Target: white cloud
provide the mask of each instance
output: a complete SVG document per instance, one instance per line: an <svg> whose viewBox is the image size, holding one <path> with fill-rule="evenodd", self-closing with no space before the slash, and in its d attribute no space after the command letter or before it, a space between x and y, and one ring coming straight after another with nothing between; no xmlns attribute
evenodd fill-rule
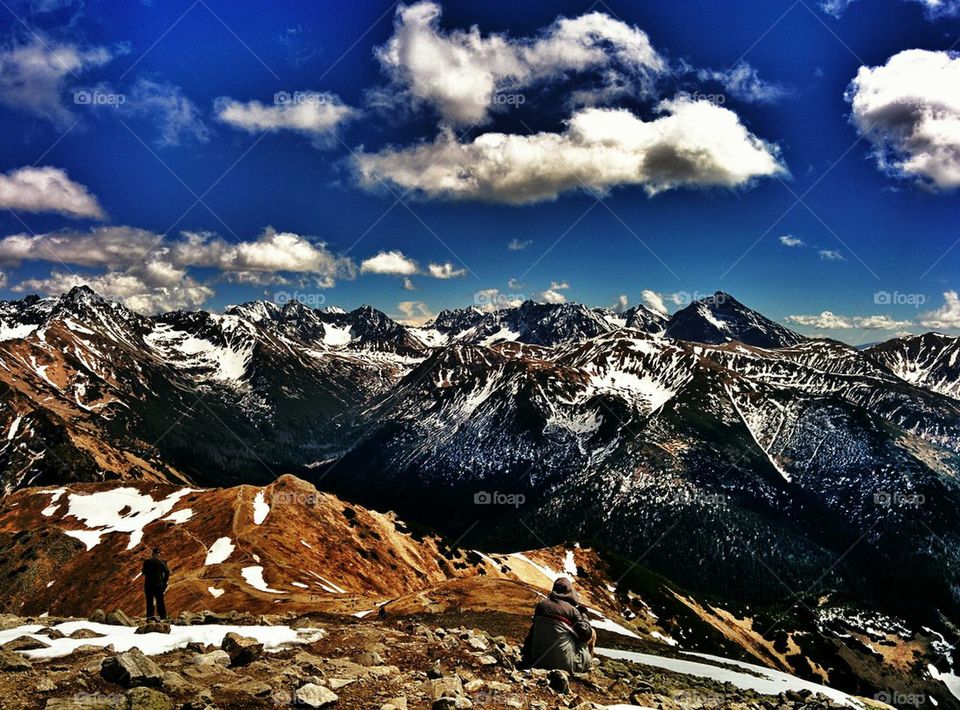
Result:
<svg viewBox="0 0 960 710"><path fill-rule="evenodd" d="M111 60L116 52L104 47L94 47L82 48L74 44L57 42L34 35L31 41L24 43L16 43L0 48L0 103L50 121L59 128L69 127L74 119L73 113L68 109L63 100L63 95L69 80L92 68L102 66Z"/></svg>
<svg viewBox="0 0 960 710"><path fill-rule="evenodd" d="M554 199L564 191L583 189L600 192L619 185L642 185L650 195L676 187L743 187L758 178L786 173L779 160L777 148L750 134L733 112L706 102L680 98L659 104L660 117L648 122L623 109L587 109L574 113L563 133L543 132L531 135L484 133L468 143L459 143L451 130L444 130L432 143L357 155L356 164L361 184L370 188L385 180L430 197L472 199L518 204Z"/></svg>
<svg viewBox="0 0 960 710"><path fill-rule="evenodd" d="M952 329L960 329L960 298L955 290L944 291L944 304L939 308L930 312L926 312L921 315L919 320L921 325L928 328L947 330Z"/></svg>
<svg viewBox="0 0 960 710"><path fill-rule="evenodd" d="M861 67L847 91L846 98L852 105L851 120L859 132L873 144L875 160L881 169L895 176L911 178L938 189L951 189L960 186L960 57L957 53L911 49L892 56L885 65L876 67Z"/></svg>
<svg viewBox="0 0 960 710"><path fill-rule="evenodd" d="M178 146L184 138L191 138L200 142L205 142L209 140L210 131L203 121L197 108L182 92L180 87L167 83L155 82L141 77L134 85L119 108L123 111L152 120L160 129L159 143L163 146Z"/></svg>
<svg viewBox="0 0 960 710"><path fill-rule="evenodd" d="M402 289L409 291L413 291L417 290L417 288L412 280L408 277L404 277L403 282Z"/></svg>
<svg viewBox="0 0 960 710"><path fill-rule="evenodd" d="M376 255L361 262L360 271L364 273L410 276L419 273L420 269L416 261L407 257L401 252L397 250L381 251Z"/></svg>
<svg viewBox="0 0 960 710"><path fill-rule="evenodd" d="M472 125L484 123L498 106L495 96L518 92L542 82L558 79L570 74L594 71L600 75L601 86L627 91L666 69L665 62L652 47L646 33L600 12L592 12L576 18L560 18L533 37L512 38L502 34L482 35L476 25L468 30L445 31L438 26L442 8L432 1L398 7L393 36L374 52L396 91L416 103L426 103L435 107L448 125Z"/></svg>
<svg viewBox="0 0 960 710"><path fill-rule="evenodd" d="M136 269L130 272L110 272L98 275L78 275L54 270L48 278L29 279L14 286L12 290L19 292L35 292L49 294L63 293L76 286L87 285L106 298L122 302L133 310L144 313L152 313L183 309L196 309L214 295L214 290L198 282L181 271L179 280L172 284L169 279L154 279L147 269Z"/></svg>
<svg viewBox="0 0 960 710"><path fill-rule="evenodd" d="M960 14L960 0L907 0L924 7L927 18L932 20ZM820 4L820 9L838 19L848 7L857 0L824 0Z"/></svg>
<svg viewBox="0 0 960 710"><path fill-rule="evenodd" d="M69 217L102 219L106 216L96 197L90 193L86 187L71 180L63 169L48 167L25 167L13 170L5 174L0 173L0 209L6 209L31 212L55 212Z"/></svg>
<svg viewBox="0 0 960 710"><path fill-rule="evenodd" d="M845 258L841 252L833 250L820 249L818 253L819 253L819 257L823 260L832 261L845 261Z"/></svg>
<svg viewBox="0 0 960 710"><path fill-rule="evenodd" d="M567 297L561 292L570 289L568 282L559 282L553 281L549 288L538 294L539 300L551 304L561 304L567 302Z"/></svg>
<svg viewBox="0 0 960 710"><path fill-rule="evenodd" d="M416 290L409 277L415 275L425 275L438 279L445 280L464 276L467 270L463 268L457 268L454 264L447 262L441 264L435 263L429 263L426 271L422 270L417 261L408 257L398 250L380 251L374 256L362 261L360 267L360 272L365 273L404 276L404 289L409 290Z"/></svg>
<svg viewBox="0 0 960 710"><path fill-rule="evenodd" d="M318 139L331 136L342 124L358 115L356 110L344 104L335 94L323 92L303 92L291 94L282 91L276 95L272 106L254 100L244 103L223 96L215 101L215 111L219 120L232 126L252 133L271 131L289 130Z"/></svg>
<svg viewBox="0 0 960 710"><path fill-rule="evenodd" d="M451 262L446 262L442 264L429 263L428 268L428 274L434 278L445 280L464 276L466 273L466 268L456 268Z"/></svg>
<svg viewBox="0 0 960 710"><path fill-rule="evenodd" d="M525 285L518 279L512 277L508 279L508 287L513 290L517 290L525 288Z"/></svg>
<svg viewBox="0 0 960 710"><path fill-rule="evenodd" d="M877 330L899 330L910 327L914 324L910 321L897 321L885 315L861 316L862 317L843 316L835 314L830 311L825 311L818 315L791 315L786 318L788 323L824 330L841 330L854 329Z"/></svg>
<svg viewBox="0 0 960 710"><path fill-rule="evenodd" d="M782 245L792 248L805 246L805 242L802 240L792 235L784 235L779 237L779 240Z"/></svg>
<svg viewBox="0 0 960 710"><path fill-rule="evenodd" d="M621 313L629 309L629 297L625 294L621 294L617 296L615 301L611 308L615 313Z"/></svg>
<svg viewBox="0 0 960 710"><path fill-rule="evenodd" d="M524 300L522 294L503 294L497 288L481 289L474 294L474 306L483 311L489 313L502 309L516 307L522 304Z"/></svg>
<svg viewBox="0 0 960 710"><path fill-rule="evenodd" d="M213 295L213 290L190 274L189 268L211 268L219 271L222 277L233 282L251 284L280 283L285 272L310 276L318 287L332 287L338 279L353 279L357 268L350 259L334 255L324 245L295 234L278 232L268 228L257 239L235 243L207 233L184 233L175 239L130 226L97 227L87 232L64 231L38 235L16 234L0 239L0 263L14 265L27 261L43 261L106 269L104 273L77 276L54 269L48 278L29 279L15 286L13 290L53 292L66 290L79 283L86 283L107 297L117 299L138 310L147 311L195 307Z"/></svg>
<svg viewBox="0 0 960 710"><path fill-rule="evenodd" d="M652 290L646 289L641 292L641 297L645 305L652 310L665 315L669 312L668 311L662 296Z"/></svg>
<svg viewBox="0 0 960 710"><path fill-rule="evenodd" d="M406 325L421 325L431 320L436 317L427 304L421 301L405 301L398 303L397 307L403 317L397 321Z"/></svg>
<svg viewBox="0 0 960 710"><path fill-rule="evenodd" d="M530 239L524 240L520 240L514 237L507 245L507 249L510 251L520 251L525 249L529 247L534 241Z"/></svg>
<svg viewBox="0 0 960 710"><path fill-rule="evenodd" d="M787 96L791 93L785 86L762 79L755 68L745 61L741 61L732 67L722 71L705 69L698 71L697 76L703 81L713 80L719 82L727 93L740 100L753 103L773 103Z"/></svg>

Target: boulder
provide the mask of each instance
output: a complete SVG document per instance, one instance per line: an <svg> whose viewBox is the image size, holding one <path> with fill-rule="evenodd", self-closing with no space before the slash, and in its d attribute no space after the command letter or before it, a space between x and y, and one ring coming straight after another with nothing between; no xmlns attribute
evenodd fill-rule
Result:
<svg viewBox="0 0 960 710"><path fill-rule="evenodd" d="M231 662L231 657L226 651L219 649L207 653L198 654L193 657L193 662L196 665L213 664L218 664L225 667L229 666Z"/></svg>
<svg viewBox="0 0 960 710"><path fill-rule="evenodd" d="M473 707L473 703L467 698L461 696L459 697L442 697L435 700L431 706L431 710L462 710Z"/></svg>
<svg viewBox="0 0 960 710"><path fill-rule="evenodd" d="M162 685L163 673L159 666L151 659L135 648L126 652L106 658L102 661L101 670L101 677L107 681L128 688L144 686L157 688Z"/></svg>
<svg viewBox="0 0 960 710"><path fill-rule="evenodd" d="M134 633L139 634L154 633L169 634L171 631L171 626L169 623L161 621L147 621L146 623L138 627Z"/></svg>
<svg viewBox="0 0 960 710"><path fill-rule="evenodd" d="M331 706L338 702L338 696L327 688L313 683L309 683L302 686L295 691L294 696L295 705L313 708L322 708Z"/></svg>
<svg viewBox="0 0 960 710"><path fill-rule="evenodd" d="M49 644L26 635L22 635L14 639L3 644L2 648L9 651L24 651L44 648L48 648Z"/></svg>
<svg viewBox="0 0 960 710"><path fill-rule="evenodd" d="M405 696L399 696L397 697L388 699L381 707L380 710L407 710L407 700Z"/></svg>
<svg viewBox="0 0 960 710"><path fill-rule="evenodd" d="M68 637L71 639L84 639L103 638L104 634L99 633L93 630L85 628L81 628L72 632Z"/></svg>
<svg viewBox="0 0 960 710"><path fill-rule="evenodd" d="M114 611L107 614L104 623L111 625L131 627L138 626L135 622L120 609Z"/></svg>
<svg viewBox="0 0 960 710"><path fill-rule="evenodd" d="M242 636L234 632L230 632L224 637L221 648L229 654L232 666L240 666L248 664L260 658L263 652L263 644L259 643L256 639Z"/></svg>
<svg viewBox="0 0 960 710"><path fill-rule="evenodd" d="M432 679L427 681L424 689L428 697L435 700L444 697L458 697L463 695L464 691L463 685L461 679L457 676L447 676L437 679Z"/></svg>
<svg viewBox="0 0 960 710"><path fill-rule="evenodd" d="M88 620L95 623L105 623L106 619L106 613L101 609L97 609L89 616Z"/></svg>
<svg viewBox="0 0 960 710"><path fill-rule="evenodd" d="M173 710L174 705L168 696L161 692L145 687L138 687L129 691L127 695L128 705L129 710Z"/></svg>
<svg viewBox="0 0 960 710"><path fill-rule="evenodd" d="M30 662L18 653L4 649L0 649L0 672L18 672L31 670L32 666Z"/></svg>
<svg viewBox="0 0 960 710"><path fill-rule="evenodd" d="M552 669L548 675L548 681L550 688L559 693L564 695L568 693L570 689L569 684L569 678L567 672L562 670Z"/></svg>

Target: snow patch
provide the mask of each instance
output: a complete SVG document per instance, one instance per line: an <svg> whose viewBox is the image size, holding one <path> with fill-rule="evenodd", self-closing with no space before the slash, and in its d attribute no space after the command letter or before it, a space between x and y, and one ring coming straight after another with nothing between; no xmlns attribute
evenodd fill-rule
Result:
<svg viewBox="0 0 960 710"><path fill-rule="evenodd" d="M235 548L230 537L221 537L214 542L208 550L204 565L220 564L227 560Z"/></svg>
<svg viewBox="0 0 960 710"><path fill-rule="evenodd" d="M264 592L279 594L286 594L282 591L273 589L268 586L263 577L263 566L250 566L242 569L241 574L245 581L254 588Z"/></svg>

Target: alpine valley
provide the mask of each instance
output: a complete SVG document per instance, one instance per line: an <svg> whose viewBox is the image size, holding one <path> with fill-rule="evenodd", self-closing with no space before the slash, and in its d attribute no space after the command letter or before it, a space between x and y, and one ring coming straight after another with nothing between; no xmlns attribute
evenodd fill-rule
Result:
<svg viewBox="0 0 960 710"><path fill-rule="evenodd" d="M424 327L403 326L368 306L350 312L260 301L229 307L221 314L181 311L145 317L79 286L61 297L0 302L0 550L0 602L19 613L81 613L47 585L51 568L64 570L58 585L83 585L92 568L110 569L120 587L131 572L124 561L142 553L144 527L164 535L184 585L173 597L181 608L247 604L267 611L278 592L297 610L315 607L349 616L383 604L384 614L425 615L465 609L522 617L536 569L578 566L599 617L635 641L740 658L863 697L908 688L946 707L958 707L955 641L960 620L960 339L933 333L892 340L860 350L836 341L805 338L719 292L667 316L640 306L620 313L570 303L446 311ZM204 568L222 537L232 549L241 527L249 543L233 555L253 563L210 579ZM109 522L84 513L83 498L113 492L129 498ZM257 498L272 509L273 541L247 520ZM296 557L312 546L327 549L310 578ZM124 564L68 564L70 558L103 554ZM279 519L277 505L303 499L315 504ZM100 538L123 532L123 544L100 548ZM101 591L100 606L130 601Z"/></svg>

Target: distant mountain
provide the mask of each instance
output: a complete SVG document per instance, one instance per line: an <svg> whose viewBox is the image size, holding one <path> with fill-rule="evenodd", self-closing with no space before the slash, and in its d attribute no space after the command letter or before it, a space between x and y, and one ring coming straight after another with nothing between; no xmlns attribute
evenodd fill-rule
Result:
<svg viewBox="0 0 960 710"><path fill-rule="evenodd" d="M721 293L682 310L669 319L642 307L622 313L570 304L525 303L509 309L447 311L426 327L406 327L368 306L349 312L256 302L228 308L223 314L176 312L146 318L80 287L61 297L0 302L0 475L5 493L28 486L125 479L218 486L268 482L289 471L362 503L390 509L452 533L465 520L478 521L470 536L495 547L509 541L531 547L574 539L595 540L631 560L642 555L651 567L689 589L754 602L781 598L784 589L833 589L929 619L941 614L960 619L960 483L960 402L949 396L954 340L933 335L916 347L886 344L923 364L924 376L911 380L881 346L862 352L832 341L806 340ZM523 496L520 505L477 505L483 493Z"/></svg>
<svg viewBox="0 0 960 710"><path fill-rule="evenodd" d="M719 344L734 341L765 348L780 348L800 344L806 338L768 319L745 306L728 294L718 291L713 296L698 300L677 312L670 318L666 331L668 337L700 343Z"/></svg>
<svg viewBox="0 0 960 710"><path fill-rule="evenodd" d="M960 399L960 338L936 333L928 333L923 335L898 338L872 346L866 350L867 355L876 362L888 368L898 377L910 383L956 399Z"/></svg>

